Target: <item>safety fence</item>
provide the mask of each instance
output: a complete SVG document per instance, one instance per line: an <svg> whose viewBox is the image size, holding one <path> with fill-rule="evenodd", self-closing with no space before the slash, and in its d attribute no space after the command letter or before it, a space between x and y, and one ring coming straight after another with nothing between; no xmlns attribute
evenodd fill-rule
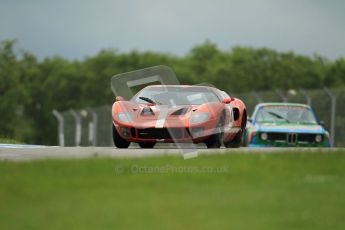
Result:
<svg viewBox="0 0 345 230"><path fill-rule="evenodd" d="M341 147L345 147L345 89L329 89L325 88L316 90L306 90L302 89L283 91L278 90L272 91L252 91L248 93L234 94L229 94L243 100L247 106L248 114L252 113L256 104L263 102L291 102L302 103L311 105L319 121L323 121L325 128L329 131L334 146ZM66 111L52 111L58 122L58 142L60 146L113 146L112 137L112 130L111 105L98 106L100 107L87 108L80 110L71 109Z"/></svg>

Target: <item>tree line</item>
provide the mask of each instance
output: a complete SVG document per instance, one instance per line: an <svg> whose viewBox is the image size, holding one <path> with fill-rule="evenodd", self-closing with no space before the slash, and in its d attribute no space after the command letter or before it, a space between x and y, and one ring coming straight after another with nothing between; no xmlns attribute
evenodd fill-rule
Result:
<svg viewBox="0 0 345 230"><path fill-rule="evenodd" d="M11 138L28 143L45 144L56 144L56 121L52 114L52 109L62 110L83 108L113 103L114 97L109 84L111 77L116 74L157 65L166 65L171 67L182 84L196 84L206 82L231 93L240 93L249 92L254 89L258 91L276 89L286 89L303 88L308 89L321 88L325 86L332 88L345 87L345 59L330 60L319 55L308 56L297 54L293 52L280 52L267 48L257 48L236 46L228 50L220 50L215 43L207 42L195 46L184 56L177 56L165 53L132 51L127 53L121 53L116 50L108 49L102 50L94 56L86 57L82 60L69 60L59 56L49 57L40 60L32 53L25 51L17 51L17 43L12 40L1 41L0 49L0 137Z"/></svg>

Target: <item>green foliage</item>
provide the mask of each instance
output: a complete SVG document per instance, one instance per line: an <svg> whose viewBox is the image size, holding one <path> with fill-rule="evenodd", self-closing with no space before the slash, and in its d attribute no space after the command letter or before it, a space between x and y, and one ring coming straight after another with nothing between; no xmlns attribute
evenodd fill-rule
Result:
<svg viewBox="0 0 345 230"><path fill-rule="evenodd" d="M3 144L23 144L25 143L12 139L0 137L0 143Z"/></svg>
<svg viewBox="0 0 345 230"><path fill-rule="evenodd" d="M56 122L51 113L52 109L64 110L112 103L114 96L110 88L110 80L113 75L124 72L157 65L168 65L175 71L178 78L182 84L210 83L230 93L240 93L247 92L253 89L260 90L300 88L314 89L326 86L334 88L345 88L345 59L342 58L334 61L315 55L311 57L296 54L292 52L279 52L267 48L235 47L225 51L221 50L213 43L207 41L192 48L188 54L182 57L159 53L134 51L127 53L120 53L115 50L103 50L93 57L88 57L80 61L73 61L58 57L50 57L40 61L32 54L24 51L17 53L15 47L15 41L5 40L0 43L0 117L0 135L14 138L28 143L47 144L56 144Z"/></svg>

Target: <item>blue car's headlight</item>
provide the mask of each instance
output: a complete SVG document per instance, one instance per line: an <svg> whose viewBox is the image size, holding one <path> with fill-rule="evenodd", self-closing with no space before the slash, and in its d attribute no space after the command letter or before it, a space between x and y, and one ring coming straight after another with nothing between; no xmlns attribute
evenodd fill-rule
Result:
<svg viewBox="0 0 345 230"><path fill-rule="evenodd" d="M116 114L117 118L120 122L127 123L131 122L133 120L132 118L132 114L127 112L120 112Z"/></svg>
<svg viewBox="0 0 345 230"><path fill-rule="evenodd" d="M190 122L193 123L199 123L207 121L209 119L209 115L211 115L207 112L195 112L197 113L193 113L190 118Z"/></svg>
<svg viewBox="0 0 345 230"><path fill-rule="evenodd" d="M317 142L321 142L322 140L322 135L321 134L317 134L315 137L315 141Z"/></svg>
<svg viewBox="0 0 345 230"><path fill-rule="evenodd" d="M268 138L268 134L264 132L260 134L260 138L264 141L266 141Z"/></svg>

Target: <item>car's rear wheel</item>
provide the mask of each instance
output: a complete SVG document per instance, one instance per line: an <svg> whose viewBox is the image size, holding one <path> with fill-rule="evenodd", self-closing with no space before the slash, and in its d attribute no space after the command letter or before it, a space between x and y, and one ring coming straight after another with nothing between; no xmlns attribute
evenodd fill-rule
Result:
<svg viewBox="0 0 345 230"><path fill-rule="evenodd" d="M208 138L204 143L206 144L207 148L219 148L222 146L224 137L224 116L223 114L219 120L219 121L215 130L215 133Z"/></svg>
<svg viewBox="0 0 345 230"><path fill-rule="evenodd" d="M225 142L224 145L227 148L239 148L241 146L243 138L243 133L244 135L247 120L246 113L244 113L242 117L241 126L241 128L232 140L228 142Z"/></svg>
<svg viewBox="0 0 345 230"><path fill-rule="evenodd" d="M157 142L140 142L138 143L141 148L154 148L154 147L156 143Z"/></svg>
<svg viewBox="0 0 345 230"><path fill-rule="evenodd" d="M122 138L118 132L117 131L114 125L112 125L113 142L116 147L119 148L128 148L128 147L130 144L130 142Z"/></svg>

